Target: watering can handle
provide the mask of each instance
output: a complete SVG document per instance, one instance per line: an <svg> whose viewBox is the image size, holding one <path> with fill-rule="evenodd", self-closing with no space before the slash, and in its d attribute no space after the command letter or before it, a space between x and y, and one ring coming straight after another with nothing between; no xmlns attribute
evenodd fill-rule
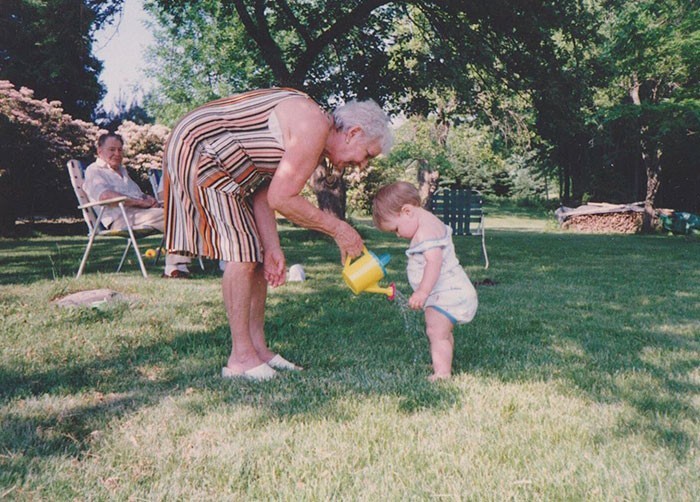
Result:
<svg viewBox="0 0 700 502"><path fill-rule="evenodd" d="M347 256L345 262L344 266L344 270L346 270L350 265L350 263L352 259L350 256ZM368 249L363 244L362 253L364 255L365 255L369 253Z"/></svg>

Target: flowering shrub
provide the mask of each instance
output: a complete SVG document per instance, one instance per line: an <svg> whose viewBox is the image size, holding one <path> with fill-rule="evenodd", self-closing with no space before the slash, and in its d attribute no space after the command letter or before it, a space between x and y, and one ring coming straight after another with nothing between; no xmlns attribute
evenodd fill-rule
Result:
<svg viewBox="0 0 700 502"><path fill-rule="evenodd" d="M160 169L162 165L162 159L165 142L170 131L167 126L156 124L146 124L140 125L130 121L124 121L118 128L117 133L121 135L125 141L124 150L124 166L134 172L141 181L147 180L149 169L154 168Z"/></svg>
<svg viewBox="0 0 700 502"><path fill-rule="evenodd" d="M66 170L66 162L71 158L84 158L91 152L100 130L96 125L74 118L64 112L59 101L36 100L33 96L33 90L23 87L17 90L11 82L0 79L0 235L10 235L13 231L16 218L20 215L32 217L41 214L52 216L75 211L75 199Z"/></svg>

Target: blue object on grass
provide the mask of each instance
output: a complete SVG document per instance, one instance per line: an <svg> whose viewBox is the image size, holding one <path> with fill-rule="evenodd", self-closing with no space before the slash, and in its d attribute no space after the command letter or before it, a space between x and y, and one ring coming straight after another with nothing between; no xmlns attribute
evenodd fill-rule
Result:
<svg viewBox="0 0 700 502"><path fill-rule="evenodd" d="M675 234L687 235L695 231L700 231L700 216L692 213L674 211L670 216L661 214L659 215L663 228Z"/></svg>

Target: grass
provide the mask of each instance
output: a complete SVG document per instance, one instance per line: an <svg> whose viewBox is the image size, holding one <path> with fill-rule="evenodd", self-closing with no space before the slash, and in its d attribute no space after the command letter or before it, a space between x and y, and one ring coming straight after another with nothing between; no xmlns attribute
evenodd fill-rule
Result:
<svg viewBox="0 0 700 502"><path fill-rule="evenodd" d="M353 296L342 282L337 251L329 240L285 224L280 231L289 263L303 263L308 280L270 291L266 328L271 347L308 368L264 383L222 381L217 375L231 347L220 295L220 276L214 264L192 281L164 281L154 277L143 281L133 261L122 274L111 273L118 259L107 242L99 244L83 278L74 280L85 237L47 235L0 243L0 498L23 500L330 500L696 500L700 489L700 245L697 240L663 236L581 235L559 232L547 217L533 210L501 211L496 207L488 211L487 239L491 268L484 271L477 238L455 238L461 261L474 281L491 278L497 285L479 287L480 309L473 323L456 328L455 377L447 383L428 384L429 357L418 317L405 324L397 306L376 295ZM406 293L404 242L370 228L368 219L355 221L370 249L393 255L387 272ZM74 291L107 287L129 296L129 301L99 308L60 309L50 302Z"/></svg>

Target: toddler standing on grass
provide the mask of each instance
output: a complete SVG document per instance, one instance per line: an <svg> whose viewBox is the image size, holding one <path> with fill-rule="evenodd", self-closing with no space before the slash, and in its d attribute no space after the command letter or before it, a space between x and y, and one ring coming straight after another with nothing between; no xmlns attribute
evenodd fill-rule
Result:
<svg viewBox="0 0 700 502"><path fill-rule="evenodd" d="M409 283L414 291L408 301L409 307L415 310L423 309L425 313L426 333L429 340L433 371L429 379L433 381L451 376L454 341L453 334L453 325L471 322L476 312L478 303L476 290L457 259L451 236L453 231L429 211L422 208L418 190L408 182L397 182L380 188L373 202L373 222L380 230L394 233L401 238L410 239L410 244L406 254L408 258L407 271Z"/></svg>

